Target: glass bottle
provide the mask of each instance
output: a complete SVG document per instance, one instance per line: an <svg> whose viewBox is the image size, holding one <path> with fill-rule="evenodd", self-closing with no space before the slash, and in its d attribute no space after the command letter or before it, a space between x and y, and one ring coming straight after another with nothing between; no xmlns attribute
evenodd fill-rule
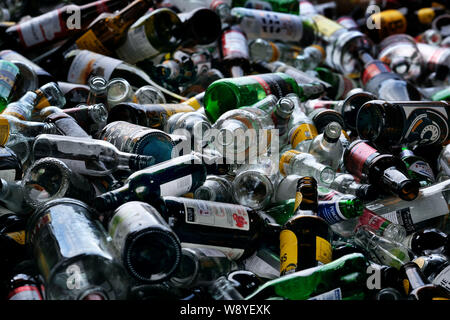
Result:
<svg viewBox="0 0 450 320"><path fill-rule="evenodd" d="M117 105L110 109L108 117L108 123L116 121L125 121L134 124L144 126L150 128L162 130L166 127L169 117L178 113L191 112L195 111L193 108L185 104L156 104L144 105L128 102L117 104Z"/></svg>
<svg viewBox="0 0 450 320"><path fill-rule="evenodd" d="M339 289L342 300L359 300L364 299L365 282L367 266L367 261L363 254L357 253L353 253L326 264L292 273L267 282L262 285L253 293L245 298L247 300L257 300L279 298L291 300L304 300L335 289Z"/></svg>
<svg viewBox="0 0 450 320"><path fill-rule="evenodd" d="M302 176L311 176L315 178L320 184L329 185L333 182L336 172L330 167L325 165L318 162L314 156L308 153L305 153L294 150L290 150L285 152L281 155L280 162L280 173L284 176L294 175L294 174Z"/></svg>
<svg viewBox="0 0 450 320"><path fill-rule="evenodd" d="M180 32L179 37L182 38L181 47L193 47L199 45L199 46L210 45L220 37L222 26L221 20L217 13L208 8L202 8L200 7L188 12L179 13L178 16L182 23L179 32Z"/></svg>
<svg viewBox="0 0 450 320"><path fill-rule="evenodd" d="M57 83L63 94L66 100L66 108L72 108L77 106L80 104L85 104L87 100L90 90L89 86L80 84L75 84L66 82L58 81Z"/></svg>
<svg viewBox="0 0 450 320"><path fill-rule="evenodd" d="M417 46L424 61L424 65L426 72L434 74L433 78L437 80L448 82L449 72L448 66L450 59L450 48L435 46L422 43L417 43Z"/></svg>
<svg viewBox="0 0 450 320"><path fill-rule="evenodd" d="M30 246L33 256L37 263L39 270L45 281L46 298L50 300L89 300L93 299L104 300L120 300L126 298L129 282L126 272L121 265L115 260L112 245L107 236L106 232L99 222L93 219L94 213L87 205L74 199L64 198L48 202L32 215L27 232L27 242Z"/></svg>
<svg viewBox="0 0 450 320"><path fill-rule="evenodd" d="M440 286L444 288L450 292L450 264L447 256L442 254L430 254L426 255L420 256L412 261L419 266L420 270L429 282L436 285Z"/></svg>
<svg viewBox="0 0 450 320"><path fill-rule="evenodd" d="M189 0L188 1L184 0L174 0L170 3L174 5L182 12L187 12L195 9L199 7L205 7L210 9L216 12L220 16L223 21L227 19L230 14L232 0Z"/></svg>
<svg viewBox="0 0 450 320"><path fill-rule="evenodd" d="M406 237L407 232L404 227L396 223L394 223L366 208L364 208L363 213L359 218L357 224L356 222L355 230L362 226L363 227L370 230L380 236L386 238L395 242L403 243Z"/></svg>
<svg viewBox="0 0 450 320"><path fill-rule="evenodd" d="M283 42L279 41L274 41L274 42L260 38L259 38L248 41L248 46L250 57L255 61L261 60L267 62L281 61L285 63L293 65L295 58L301 53L301 48L293 45L287 44Z"/></svg>
<svg viewBox="0 0 450 320"><path fill-rule="evenodd" d="M271 94L275 95L278 99L290 93L298 93L298 86L294 79L282 73L275 73L271 74L265 74L248 76L237 78L217 80L209 86L205 93L204 102L205 100L205 112L211 122L215 122L221 115L227 111L239 108L245 106L250 106L255 103Z"/></svg>
<svg viewBox="0 0 450 320"><path fill-rule="evenodd" d="M197 150L201 147L205 147L210 141L209 132L212 128L210 123L206 116L197 112L180 112L175 114L174 114L169 117L165 126L164 131L170 134L184 134L188 137L191 136L191 145L196 147L192 150Z"/></svg>
<svg viewBox="0 0 450 320"><path fill-rule="evenodd" d="M199 153L192 153L187 155L178 157L152 166L143 170L135 172L126 179L123 187L114 190L96 197L94 204L97 210L102 211L113 209L128 201L150 200L148 196L180 196L193 191L204 183L207 174L216 173L224 169L222 165L212 162Z"/></svg>
<svg viewBox="0 0 450 320"><path fill-rule="evenodd" d="M390 154L382 154L362 140L356 140L344 151L344 161L346 169L352 174L360 179L365 180L374 185L383 193L390 192L407 201L411 201L417 198L420 186L418 182L407 177L405 173L405 166L401 160Z"/></svg>
<svg viewBox="0 0 450 320"><path fill-rule="evenodd" d="M219 50L222 64L228 75L234 78L242 77L250 70L249 51L246 36L238 26L230 26L232 27L225 28L219 40Z"/></svg>
<svg viewBox="0 0 450 320"><path fill-rule="evenodd" d="M155 161L154 157L132 154L119 151L115 146L106 141L85 138L43 134L36 137L32 151L35 160L44 157L51 157L68 161L74 165L77 164L77 170L79 173L91 176L100 176L109 174L117 170L124 170L137 171L153 165ZM99 161L104 164L104 168L96 168L92 161Z"/></svg>
<svg viewBox="0 0 450 320"><path fill-rule="evenodd" d="M138 104L144 105L147 104L166 104L166 99L163 93L159 89L155 87L150 85L140 87L135 93L135 96Z"/></svg>
<svg viewBox="0 0 450 320"><path fill-rule="evenodd" d="M0 204L4 207L19 215L26 215L31 213L32 208L28 206L24 199L23 190L20 181L14 182L9 182L3 179L0 179Z"/></svg>
<svg viewBox="0 0 450 320"><path fill-rule="evenodd" d="M433 171L429 164L421 157L415 155L413 151L409 150L408 147L402 147L402 150L399 156L405 164L407 168L409 176L414 179L419 180L421 187L426 187L431 185L435 183L436 181Z"/></svg>
<svg viewBox="0 0 450 320"><path fill-rule="evenodd" d="M38 272L35 271L35 267L33 262L26 260L18 265L14 270L14 274L9 280L8 286L9 292L6 300L16 300L25 301L34 300L44 300L44 292L43 286L38 278Z"/></svg>
<svg viewBox="0 0 450 320"><path fill-rule="evenodd" d="M229 176L224 176L208 175L203 185L196 189L194 193L194 199L213 201L225 203L234 203L232 191L232 183L235 177Z"/></svg>
<svg viewBox="0 0 450 320"><path fill-rule="evenodd" d="M430 283L423 274L417 264L413 262L409 262L402 266L401 271L401 278L403 281L403 287L407 295L409 300L423 300L427 301L434 300L450 300L450 293L442 287L442 286Z"/></svg>
<svg viewBox="0 0 450 320"><path fill-rule="evenodd" d="M140 155L151 156L155 159L155 163L159 163L171 159L175 149L175 143L171 137L166 133L160 130L148 128L143 126L135 125L125 121L114 121L105 126L99 134L97 138L111 143L121 151Z"/></svg>
<svg viewBox="0 0 450 320"><path fill-rule="evenodd" d="M98 104L100 103L104 104L110 109L107 98L109 83L106 79L100 76L93 76L89 78L88 83L90 91L86 101L86 103L90 105L94 104Z"/></svg>
<svg viewBox="0 0 450 320"><path fill-rule="evenodd" d="M173 51L180 41L177 31L181 27L182 23L180 19L174 11L166 8L161 8L156 10L146 13L130 26L126 34L126 40L116 49L116 53L120 59L129 63L134 64L143 60L153 58L162 53Z"/></svg>
<svg viewBox="0 0 450 320"><path fill-rule="evenodd" d="M424 255L437 254L448 254L449 244L449 235L442 231L438 229L434 228L427 228L420 230L416 231L410 234L403 240L403 244L409 248L412 252L418 256Z"/></svg>
<svg viewBox="0 0 450 320"><path fill-rule="evenodd" d="M211 285L216 279L227 274L234 269L236 269L236 263L231 260L221 251L216 249L205 247L186 247L182 249L182 254L180 263L177 269L169 281L172 286L185 288L202 287Z"/></svg>
<svg viewBox="0 0 450 320"><path fill-rule="evenodd" d="M311 143L309 148L308 153L312 154L316 159L319 162L330 167L335 171L338 169L344 150L341 143L339 139L341 135L342 128L340 124L336 122L330 122L325 128L324 132L315 137Z"/></svg>
<svg viewBox="0 0 450 320"><path fill-rule="evenodd" d="M244 300L244 298L235 287L232 282L224 276L220 276L208 289L208 291L214 300Z"/></svg>
<svg viewBox="0 0 450 320"><path fill-rule="evenodd" d="M325 58L326 52L321 46L317 45L312 45L305 48L302 53L297 56L294 63L295 67L303 71L312 70L319 66Z"/></svg>
<svg viewBox="0 0 450 320"><path fill-rule="evenodd" d="M146 203L135 201L131 201L126 203L119 207L112 213L108 226L108 232L123 264L129 274L141 282L150 283L160 282L169 279L176 271L180 263L182 255L180 242L178 238L155 208Z"/></svg>
<svg viewBox="0 0 450 320"><path fill-rule="evenodd" d="M364 184L357 182L354 176L350 174L337 173L332 183L330 184L330 188L338 191L345 194L351 194L355 196L364 201L373 201L378 197L378 193L374 186L370 184Z"/></svg>
<svg viewBox="0 0 450 320"><path fill-rule="evenodd" d="M15 84L20 76L20 72L18 67L14 64L8 61L4 60L0 60L0 74L4 80L0 84L0 113L4 110L8 104L11 97L16 89L17 88Z"/></svg>

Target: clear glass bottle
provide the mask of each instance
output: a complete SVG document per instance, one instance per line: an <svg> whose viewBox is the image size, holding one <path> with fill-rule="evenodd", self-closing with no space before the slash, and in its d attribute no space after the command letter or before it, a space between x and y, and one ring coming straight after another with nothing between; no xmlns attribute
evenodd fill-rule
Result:
<svg viewBox="0 0 450 320"><path fill-rule="evenodd" d="M251 58L255 61L259 61L259 60L267 62L281 61L285 63L293 65L296 57L300 54L302 48L279 41L274 41L274 42L260 38L249 41L248 45L249 51Z"/></svg>
<svg viewBox="0 0 450 320"><path fill-rule="evenodd" d="M107 96L107 103L110 109L116 105L123 102L137 102L137 100L133 89L127 80L122 78L111 79L108 83Z"/></svg>
<svg viewBox="0 0 450 320"><path fill-rule="evenodd" d="M321 46L317 45L312 45L305 48L302 53L297 56L294 63L295 67L303 71L312 70L319 66L325 58L326 52Z"/></svg>
<svg viewBox="0 0 450 320"><path fill-rule="evenodd" d="M86 138L44 134L36 137L34 142L32 151L34 159L38 159L44 157L51 157L59 159L66 160L74 166L76 165L79 173L91 176L103 176L118 170L137 171L153 165L155 161L154 157L121 152L114 145L106 141ZM94 162L103 162L104 168L95 168Z"/></svg>
<svg viewBox="0 0 450 320"><path fill-rule="evenodd" d="M48 202L32 215L27 232L27 242L30 246L32 254L45 281L46 298L50 300L89 300L95 298L101 300L126 300L129 282L126 272L119 262L115 260L112 244L108 239L106 232L99 222L95 220L93 211L85 204L73 199L64 198Z"/></svg>
<svg viewBox="0 0 450 320"><path fill-rule="evenodd" d="M225 203L234 203L234 200L232 190L232 183L234 179L234 176L224 176L208 175L203 185L196 189L194 193L194 199L213 201Z"/></svg>
<svg viewBox="0 0 450 320"><path fill-rule="evenodd" d="M244 298L234 286L233 283L224 276L220 276L213 284L211 284L208 290L214 300L244 300Z"/></svg>
<svg viewBox="0 0 450 320"><path fill-rule="evenodd" d="M336 122L330 122L325 128L324 132L315 137L311 143L308 152L314 156L318 162L331 167L335 171L338 169L341 161L344 150L341 143L339 139L341 135L342 128L340 124Z"/></svg>
<svg viewBox="0 0 450 320"><path fill-rule="evenodd" d="M350 194L354 195L364 201L372 201L378 199L378 193L374 186L370 184L364 184L357 182L354 176L350 174L341 173L337 173L335 178L331 184L330 183L330 188L338 191L345 194Z"/></svg>

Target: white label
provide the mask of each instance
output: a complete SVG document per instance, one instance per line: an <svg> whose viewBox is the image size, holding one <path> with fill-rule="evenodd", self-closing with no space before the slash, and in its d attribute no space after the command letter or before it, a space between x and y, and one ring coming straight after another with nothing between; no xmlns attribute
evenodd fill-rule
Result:
<svg viewBox="0 0 450 320"><path fill-rule="evenodd" d="M1 9L2 13L2 21L10 21L11 17L8 9L3 9L3 8Z"/></svg>
<svg viewBox="0 0 450 320"><path fill-rule="evenodd" d="M185 194L189 192L192 186L192 175L188 175L181 178L176 179L172 181L160 185L160 195L163 196L180 196Z"/></svg>
<svg viewBox="0 0 450 320"><path fill-rule="evenodd" d="M50 41L54 39L56 34L62 31L60 19L60 10L55 10L35 18L33 18L19 25L19 32L21 35L26 46L29 47L42 43L46 41Z"/></svg>
<svg viewBox="0 0 450 320"><path fill-rule="evenodd" d="M443 287L447 290L450 291L450 266L449 266L439 273L439 275L433 280L433 284L442 286Z"/></svg>
<svg viewBox="0 0 450 320"><path fill-rule="evenodd" d="M39 291L37 287L26 285L28 286L24 286L14 289L14 290L12 294L9 298L8 300L43 300Z"/></svg>
<svg viewBox="0 0 450 320"><path fill-rule="evenodd" d="M429 165L425 162L421 161L416 161L416 162L412 164L409 168L410 170L419 174L427 177L433 181L435 180L435 178L432 170Z"/></svg>
<svg viewBox="0 0 450 320"><path fill-rule="evenodd" d="M87 84L90 76L94 75L103 77L106 80L110 80L111 75L115 68L123 62L117 59L112 58L85 50L81 50L74 59L70 67L67 80L71 83L82 84Z"/></svg>
<svg viewBox="0 0 450 320"><path fill-rule="evenodd" d="M246 55L244 56L249 56L247 41L246 37L240 32L233 30L226 32L223 36L223 52L224 56L228 56L236 53Z"/></svg>
<svg viewBox="0 0 450 320"><path fill-rule="evenodd" d="M238 205L210 202L212 201L194 200L184 199L185 210L186 214L186 223L206 225L224 228L243 230L248 231L250 228L250 220L246 208L242 206Z"/></svg>
<svg viewBox="0 0 450 320"><path fill-rule="evenodd" d="M7 170L0 170L0 178L3 179L8 182L13 182L15 181L16 171L15 169L9 169Z"/></svg>
<svg viewBox="0 0 450 320"><path fill-rule="evenodd" d="M261 10L265 10L272 11L272 5L269 3L264 1L258 0L247 0L245 4L244 3L244 7L249 8Z"/></svg>
<svg viewBox="0 0 450 320"><path fill-rule="evenodd" d="M342 300L342 293L340 288L336 288L338 289L335 289L317 296L313 297L307 300Z"/></svg>
<svg viewBox="0 0 450 320"><path fill-rule="evenodd" d="M270 279L275 279L280 277L280 268L276 269L269 264L264 260L262 259L255 253L250 257L246 259L245 259L244 263L245 269L250 271L263 278Z"/></svg>
<svg viewBox="0 0 450 320"><path fill-rule="evenodd" d="M212 246L208 245L188 243L183 242L181 247L190 248L197 248L201 247L204 248L208 248L218 250L224 253L228 259L233 260L238 260L244 253L244 249L233 248L227 247Z"/></svg>
<svg viewBox="0 0 450 320"><path fill-rule="evenodd" d="M133 64L146 59L156 56L160 52L154 48L148 39L145 29L145 25L136 28L132 28L128 31L126 41L121 47L116 50L118 57L127 62Z"/></svg>

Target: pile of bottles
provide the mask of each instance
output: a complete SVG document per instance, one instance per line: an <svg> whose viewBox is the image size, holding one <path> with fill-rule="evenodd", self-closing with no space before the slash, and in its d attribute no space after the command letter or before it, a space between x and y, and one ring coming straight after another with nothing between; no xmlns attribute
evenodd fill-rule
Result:
<svg viewBox="0 0 450 320"><path fill-rule="evenodd" d="M450 300L450 103L450 1L388 0L331 1L277 0L106 0L42 1L0 0L0 300L181 300L192 301L241 300Z"/></svg>

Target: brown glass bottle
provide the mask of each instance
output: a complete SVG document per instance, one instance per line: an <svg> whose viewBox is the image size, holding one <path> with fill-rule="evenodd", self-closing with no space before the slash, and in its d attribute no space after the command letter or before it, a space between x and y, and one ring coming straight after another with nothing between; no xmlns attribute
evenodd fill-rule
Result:
<svg viewBox="0 0 450 320"><path fill-rule="evenodd" d="M407 295L409 300L450 300L450 293L442 287L438 285L432 284L428 281L421 271L419 267L416 263L412 262L408 262L401 267L400 271L403 287Z"/></svg>
<svg viewBox="0 0 450 320"><path fill-rule="evenodd" d="M404 163L398 158L390 154L382 154L362 140L356 140L344 151L344 163L346 168L349 172L363 181L367 181L371 184L375 185L380 192L384 192L389 191L404 200L408 201L412 201L418 196L420 185L418 181L408 178Z"/></svg>
<svg viewBox="0 0 450 320"><path fill-rule="evenodd" d="M280 269L281 275L289 274L298 271L314 267L331 262L332 256L332 250L331 243L332 233L326 221L316 215L318 203L317 190L317 183L315 179L311 177L305 177L298 180L295 209L296 214L285 223L280 234Z"/></svg>

